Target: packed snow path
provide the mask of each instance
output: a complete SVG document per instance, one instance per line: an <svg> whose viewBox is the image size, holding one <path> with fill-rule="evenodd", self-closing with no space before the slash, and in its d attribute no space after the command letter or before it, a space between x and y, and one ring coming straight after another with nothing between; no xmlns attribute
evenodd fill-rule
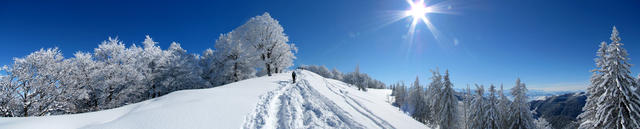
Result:
<svg viewBox="0 0 640 129"><path fill-rule="evenodd" d="M0 118L0 129L154 129L201 129L222 128L226 129L239 128L263 128L267 129L280 128L338 128L397 129L428 128L389 104L389 98L390 90L380 89L370 89L366 92L359 91L353 86L336 80L324 78L314 73L306 71L299 71L299 79L296 84L291 84L291 73L276 74L270 77L262 77L250 79L213 88L205 89L177 91L161 97L113 109L95 112L67 115L36 117L10 118Z"/></svg>
<svg viewBox="0 0 640 129"><path fill-rule="evenodd" d="M384 101L387 94L380 96L362 96L365 92L355 90L353 86L331 79L323 78L313 73L304 71L298 74L302 78L292 85L290 80L280 82L281 86L276 90L271 91L261 97L261 101L256 107L255 111L248 115L245 121L243 128L264 128L268 129L283 128L369 128L391 129L398 128L382 117L391 117L387 115L381 116L382 111L377 114L372 110L380 111L385 109L379 107L391 107L389 111L384 111L406 116L393 107L386 101ZM414 126L398 125L404 128L424 128L423 125ZM370 99L377 99L379 103L375 103ZM373 93L379 90L372 90Z"/></svg>
<svg viewBox="0 0 640 129"><path fill-rule="evenodd" d="M281 86L278 90L272 91L261 97L262 101L258 105L255 112L248 116L244 126L244 128L266 128L270 129L281 128L352 128L356 129L365 127L352 119L350 115L335 104L320 94L311 87L307 80L303 79L298 81L298 83L293 84L289 81L284 81L280 82Z"/></svg>

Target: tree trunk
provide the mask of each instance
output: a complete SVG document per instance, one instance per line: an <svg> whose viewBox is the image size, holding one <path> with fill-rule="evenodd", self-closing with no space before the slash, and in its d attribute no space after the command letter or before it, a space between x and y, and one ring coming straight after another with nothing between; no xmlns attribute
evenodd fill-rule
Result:
<svg viewBox="0 0 640 129"><path fill-rule="evenodd" d="M23 117L27 117L29 114L28 115L28 110L30 106L33 103L28 103L28 99L30 99L30 97L28 95L28 91L23 91L23 97L24 95L23 100ZM26 83L23 83L23 87L26 86Z"/></svg>
<svg viewBox="0 0 640 129"><path fill-rule="evenodd" d="M234 77L234 82L236 82L240 80L238 76L238 70L237 72L238 63L236 63L238 62L234 63L234 71L233 69L234 75L233 74Z"/></svg>
<svg viewBox="0 0 640 129"><path fill-rule="evenodd" d="M28 110L31 104L30 103L28 104L23 106L23 117L28 117L29 115ZM23 103L27 103L26 99L24 102L23 100Z"/></svg>
<svg viewBox="0 0 640 129"><path fill-rule="evenodd" d="M271 65L269 63L265 63L268 76L272 76Z"/></svg>
<svg viewBox="0 0 640 129"><path fill-rule="evenodd" d="M108 91L108 95L104 103L103 102L103 107L100 108L104 108L105 106L109 108L107 105L110 103L111 103L114 92L113 90L115 90L111 87L108 87L110 88L106 91Z"/></svg>

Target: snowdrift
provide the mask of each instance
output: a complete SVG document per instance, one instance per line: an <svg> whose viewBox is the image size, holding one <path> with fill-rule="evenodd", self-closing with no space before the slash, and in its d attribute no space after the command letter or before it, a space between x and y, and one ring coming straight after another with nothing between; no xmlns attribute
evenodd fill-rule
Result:
<svg viewBox="0 0 640 129"><path fill-rule="evenodd" d="M333 79L327 79L308 71L299 71L299 78L295 84L291 83L290 73L279 74L269 77L259 77L208 89L178 91L161 97L109 110L79 114L37 117L9 118L0 118L0 129L204 129L219 128L223 129L240 128L364 128L370 129L377 128L398 128L402 129L419 128L427 128L426 126L416 121L389 104L390 96L390 90L383 90L371 89L367 92L358 91L355 87Z"/></svg>

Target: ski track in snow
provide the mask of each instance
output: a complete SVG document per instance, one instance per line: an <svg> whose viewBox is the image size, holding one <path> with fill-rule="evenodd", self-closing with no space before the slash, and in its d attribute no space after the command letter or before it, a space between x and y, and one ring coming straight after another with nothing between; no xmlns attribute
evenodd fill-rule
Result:
<svg viewBox="0 0 640 129"><path fill-rule="evenodd" d="M301 79L298 83L292 84L288 81L279 81L280 86L277 90L271 91L260 98L264 101L259 102L254 112L253 112L246 117L243 128L255 129L297 128L318 128L322 129L327 128L352 128L356 129L365 128L364 126L355 121L349 113L343 110L333 102L311 87L307 80ZM300 78L304 78L305 75L300 74Z"/></svg>
<svg viewBox="0 0 640 129"><path fill-rule="evenodd" d="M345 94L349 93L340 89L343 89L347 87L344 87L338 86L332 83L331 83L325 79L323 79L323 80L329 89L329 90L338 95L344 98L346 103L361 114L366 117L377 125L381 128L386 129L395 129L395 127L390 124L389 123L373 113L367 108L357 101L352 97ZM339 88L337 89L341 92L338 92L333 88ZM356 104L354 106L353 102L354 103ZM364 99L367 101L369 100Z"/></svg>

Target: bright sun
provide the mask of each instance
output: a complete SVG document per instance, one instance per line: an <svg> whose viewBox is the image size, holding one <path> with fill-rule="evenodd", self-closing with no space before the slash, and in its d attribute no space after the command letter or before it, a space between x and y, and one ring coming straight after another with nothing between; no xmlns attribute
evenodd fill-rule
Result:
<svg viewBox="0 0 640 129"><path fill-rule="evenodd" d="M429 6L428 7L424 0L406 0L406 2L410 5L410 9L404 11L404 15L403 18L407 17L411 17L411 23L409 27L408 37L410 41L413 41L413 39L416 34L417 25L421 22L424 23L434 37L434 38L438 39L439 32L438 31L434 25L432 24L427 15L431 13L443 13L441 12L443 11L439 9L443 6L438 4L433 4Z"/></svg>
<svg viewBox="0 0 640 129"><path fill-rule="evenodd" d="M426 7L426 6L424 3L424 1L419 1L415 2L409 2L411 6L411 10L407 10L404 15L411 16L415 19L419 19L426 18L425 14L432 12L432 10L430 7Z"/></svg>

